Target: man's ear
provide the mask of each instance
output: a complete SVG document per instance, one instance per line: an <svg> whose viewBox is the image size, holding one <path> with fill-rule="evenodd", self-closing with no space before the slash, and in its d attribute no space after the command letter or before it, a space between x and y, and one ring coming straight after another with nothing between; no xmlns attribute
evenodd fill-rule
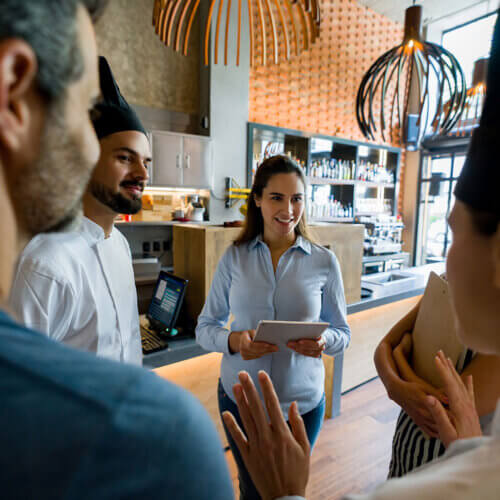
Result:
<svg viewBox="0 0 500 500"><path fill-rule="evenodd" d="M500 291L500 223L497 228L497 231L493 237L493 258L494 280L494 286Z"/></svg>
<svg viewBox="0 0 500 500"><path fill-rule="evenodd" d="M4 147L12 151L19 150L23 143L23 138L29 127L30 117L29 94L33 89L38 69L37 58L32 48L25 41L18 39L8 39L0 42L0 147Z"/></svg>

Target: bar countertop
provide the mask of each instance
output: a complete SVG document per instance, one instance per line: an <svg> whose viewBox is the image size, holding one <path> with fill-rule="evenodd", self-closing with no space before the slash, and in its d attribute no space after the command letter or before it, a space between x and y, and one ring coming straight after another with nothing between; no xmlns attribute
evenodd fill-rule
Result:
<svg viewBox="0 0 500 500"><path fill-rule="evenodd" d="M347 312L348 315L367 310L408 298L417 296L423 294L429 275L433 271L441 275L445 269L445 263L440 263L405 269L401 272L411 274L416 278L406 285L396 290L384 290L383 287L373 286L366 283L363 277L362 284L363 288L369 288L373 291L373 295L369 298L347 305ZM155 368L202 355L208 353L199 346L194 338L183 338L185 339L171 340L167 349L150 354L144 356L143 361L144 366L150 368ZM367 275L366 279L370 279Z"/></svg>
<svg viewBox="0 0 500 500"><path fill-rule="evenodd" d="M407 285L394 289L385 289L379 286L369 284L366 280L370 280L370 275L362 277L362 288L370 289L373 293L370 297L348 305L347 310L348 315L415 296L423 294L430 274L433 271L439 275L445 272L445 263L436 263L417 267L409 268L398 271L392 271L395 273L401 273L413 275L415 279Z"/></svg>

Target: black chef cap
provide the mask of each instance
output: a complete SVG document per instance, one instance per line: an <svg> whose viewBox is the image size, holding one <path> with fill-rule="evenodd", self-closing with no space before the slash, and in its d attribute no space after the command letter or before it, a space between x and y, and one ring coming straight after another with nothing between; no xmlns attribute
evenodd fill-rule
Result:
<svg viewBox="0 0 500 500"><path fill-rule="evenodd" d="M473 133L466 160L455 190L455 194L458 199L476 210L500 215L500 79L500 15L496 22L488 68L487 85L485 102L479 126Z"/></svg>
<svg viewBox="0 0 500 500"><path fill-rule="evenodd" d="M92 119L97 136L99 140L114 133L125 131L138 131L147 134L139 118L123 97L114 78L110 67L106 59L100 55L99 62L100 85L102 97L102 101L98 104L95 107Z"/></svg>

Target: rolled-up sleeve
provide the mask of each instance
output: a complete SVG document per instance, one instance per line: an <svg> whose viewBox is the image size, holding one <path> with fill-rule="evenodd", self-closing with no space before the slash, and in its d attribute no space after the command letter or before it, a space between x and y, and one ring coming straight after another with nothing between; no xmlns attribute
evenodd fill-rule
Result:
<svg viewBox="0 0 500 500"><path fill-rule="evenodd" d="M343 282L339 264L335 256L333 256L332 267L327 282L324 287L322 295L321 320L330 324L330 328L325 331L323 335L326 341L325 350L325 354L333 356L342 353L349 345L351 334L346 317L346 303Z"/></svg>
<svg viewBox="0 0 500 500"><path fill-rule="evenodd" d="M227 324L230 315L229 296L231 281L231 269L232 263L230 249L228 249L219 262L211 286L208 296L202 311L198 319L196 330L196 339L199 345L204 349L208 351L230 354L228 343L229 330L223 326Z"/></svg>

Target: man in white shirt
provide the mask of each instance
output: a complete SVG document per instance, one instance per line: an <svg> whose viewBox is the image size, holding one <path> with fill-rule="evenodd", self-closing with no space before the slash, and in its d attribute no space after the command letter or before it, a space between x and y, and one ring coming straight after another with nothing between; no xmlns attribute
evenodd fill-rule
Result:
<svg viewBox="0 0 500 500"><path fill-rule="evenodd" d="M70 232L39 234L29 242L20 257L10 297L10 305L25 325L45 333L54 339L107 358L137 364L142 364L142 355L137 300L130 250L127 240L113 225L119 213L133 214L141 210L143 189L148 177L147 170L151 157L149 142L145 131L137 116L122 97L106 60L101 56L99 66L103 102L97 105L92 121L100 142L101 152L99 160L83 198L84 216L78 229Z"/></svg>

